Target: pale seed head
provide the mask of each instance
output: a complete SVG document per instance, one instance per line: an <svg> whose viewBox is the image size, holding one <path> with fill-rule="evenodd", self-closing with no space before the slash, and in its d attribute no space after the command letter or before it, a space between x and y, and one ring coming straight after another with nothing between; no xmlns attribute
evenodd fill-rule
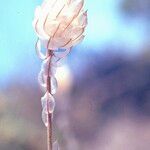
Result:
<svg viewBox="0 0 150 150"><path fill-rule="evenodd" d="M43 44L47 49L55 50L59 48L63 48L67 49L77 44L82 40L83 40L84 36L83 34L86 26L87 26L87 11L84 11L83 7L84 3L84 0L45 0L42 5L37 7L35 13L34 21L33 22L33 26L39 38Z"/></svg>

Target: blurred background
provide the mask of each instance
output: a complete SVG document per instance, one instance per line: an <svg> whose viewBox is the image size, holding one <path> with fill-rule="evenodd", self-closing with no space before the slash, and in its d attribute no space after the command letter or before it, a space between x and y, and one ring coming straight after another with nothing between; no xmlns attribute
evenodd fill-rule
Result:
<svg viewBox="0 0 150 150"><path fill-rule="evenodd" d="M150 0L85 0L86 6L88 10L89 21L85 39L82 43L74 47L63 66L58 69L57 73L57 77L59 85L58 91L55 97L57 101L57 106L54 115L54 136L58 139L61 150L150 150L150 35ZM37 81L37 76L40 69L41 62L35 54L35 48L36 36L32 28L32 23L35 7L41 3L41 0L25 0L23 1L13 0L1 1L0 10L0 150L46 150L46 129L41 119L41 110L40 97L43 95Z"/></svg>

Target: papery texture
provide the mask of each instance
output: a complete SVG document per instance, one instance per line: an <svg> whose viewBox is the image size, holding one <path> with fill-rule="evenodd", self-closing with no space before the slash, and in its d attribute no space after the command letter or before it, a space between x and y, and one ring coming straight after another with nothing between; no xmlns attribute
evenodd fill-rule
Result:
<svg viewBox="0 0 150 150"><path fill-rule="evenodd" d="M46 127L48 124L48 113L52 114L54 112L55 106L55 99L54 98L50 93L46 92L46 94L41 98L42 112L42 118L43 122L45 125Z"/></svg>
<svg viewBox="0 0 150 150"><path fill-rule="evenodd" d="M34 21L33 22L33 26L43 46L47 47L47 49L55 50L59 48L63 48L67 49L77 44L84 38L83 34L85 28L87 24L87 11L84 11L83 7L84 3L84 0L45 0L42 5L37 7L35 13Z"/></svg>
<svg viewBox="0 0 150 150"><path fill-rule="evenodd" d="M53 113L55 106L55 99L54 98L50 93L46 92L46 93L41 99L41 103L44 110L45 107L48 112L49 110L49 113Z"/></svg>

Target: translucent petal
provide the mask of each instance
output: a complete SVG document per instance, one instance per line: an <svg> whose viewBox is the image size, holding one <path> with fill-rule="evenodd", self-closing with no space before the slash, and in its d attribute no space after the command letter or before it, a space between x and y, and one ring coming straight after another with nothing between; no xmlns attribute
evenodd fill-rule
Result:
<svg viewBox="0 0 150 150"><path fill-rule="evenodd" d="M54 98L50 93L46 92L46 93L41 99L41 101L42 107L46 114L49 110L49 113L53 113L55 106L55 99Z"/></svg>
<svg viewBox="0 0 150 150"><path fill-rule="evenodd" d="M68 29L68 28L76 17L77 17L82 9L84 2L84 0L78 0L71 2L71 1L69 2L70 4L66 10L65 9L63 14L59 16L58 20L61 22L60 27L58 31L58 32L62 33L60 32L63 32Z"/></svg>
<svg viewBox="0 0 150 150"><path fill-rule="evenodd" d="M52 57L49 57L43 61L41 68L41 70L43 70L44 75L49 76L47 75L51 76L54 76L56 73L56 68L54 64L53 66ZM50 62L50 68L48 73L48 71L49 64Z"/></svg>
<svg viewBox="0 0 150 150"><path fill-rule="evenodd" d="M59 29L57 33L58 33L59 36L61 33L63 33L63 32L67 27L68 29L68 27L71 23L73 19L74 15L73 13L68 10L70 9L66 9L66 11L62 14L59 16L57 20L61 23Z"/></svg>
<svg viewBox="0 0 150 150"><path fill-rule="evenodd" d="M50 61L50 57L47 58L43 61L41 67L41 71L42 69L45 75L48 75L48 69Z"/></svg>
<svg viewBox="0 0 150 150"><path fill-rule="evenodd" d="M46 88L46 77L43 73L43 70L41 70L38 76L38 81L41 87Z"/></svg>
<svg viewBox="0 0 150 150"><path fill-rule="evenodd" d="M37 34L40 39L44 40L48 40L50 38L46 32L44 30L43 25L46 18L46 14L41 13L40 16L35 23L35 26L34 27Z"/></svg>
<svg viewBox="0 0 150 150"><path fill-rule="evenodd" d="M36 33L36 25L41 12L41 7L39 6L37 6L35 10L34 19L32 23L32 25Z"/></svg>
<svg viewBox="0 0 150 150"><path fill-rule="evenodd" d="M48 10L49 14L48 15L47 22L53 22L51 21L56 20L56 18L60 12L64 5L64 0L48 0L47 5L45 2L45 6L43 8L43 12Z"/></svg>
<svg viewBox="0 0 150 150"><path fill-rule="evenodd" d="M45 9L48 7L52 7L52 4L53 6L56 0L44 0L41 6L44 10Z"/></svg>
<svg viewBox="0 0 150 150"><path fill-rule="evenodd" d="M53 150L60 150L59 147L59 145L57 141L56 140L53 144Z"/></svg>
<svg viewBox="0 0 150 150"><path fill-rule="evenodd" d="M76 0L72 2L69 8L71 10L69 11L75 14L73 15L77 17L80 11L81 11L84 4L84 0Z"/></svg>
<svg viewBox="0 0 150 150"><path fill-rule="evenodd" d="M72 41L72 46L74 46L79 43L83 41L81 40L83 40L85 36L83 35L82 35L76 39Z"/></svg>
<svg viewBox="0 0 150 150"><path fill-rule="evenodd" d="M82 35L76 39L73 40L69 43L67 43L69 44L62 48L68 48L74 46L79 43L83 40L85 36L83 35Z"/></svg>
<svg viewBox="0 0 150 150"><path fill-rule="evenodd" d="M42 113L42 120L45 126L47 127L48 125L48 116L47 109L45 108L43 108ZM53 114L51 114L52 116L53 119Z"/></svg>
<svg viewBox="0 0 150 150"><path fill-rule="evenodd" d="M47 21L45 25L45 31L49 36L53 36L56 31L57 27L59 26L59 22L57 21Z"/></svg>
<svg viewBox="0 0 150 150"><path fill-rule="evenodd" d="M45 59L46 57L47 56L43 54L41 50L42 50L41 47L41 42L38 38L36 45L36 52L39 58L41 59Z"/></svg>
<svg viewBox="0 0 150 150"><path fill-rule="evenodd" d="M49 72L49 76L53 77L54 75L55 77L56 71L57 68L54 66L52 64Z"/></svg>
<svg viewBox="0 0 150 150"><path fill-rule="evenodd" d="M46 127L48 126L48 115L45 111L45 109L43 109L42 112L42 120Z"/></svg>
<svg viewBox="0 0 150 150"><path fill-rule="evenodd" d="M58 62L57 60L57 67L61 67L65 62L65 57L60 59L59 60Z"/></svg>
<svg viewBox="0 0 150 150"><path fill-rule="evenodd" d="M48 96L49 98L48 93L47 91L43 97L41 97L41 100L42 108L46 107L47 100L49 99Z"/></svg>
<svg viewBox="0 0 150 150"><path fill-rule="evenodd" d="M87 16L87 12L86 10L83 14L83 16L79 18L80 20L79 21L80 25L84 27L87 26L88 22Z"/></svg>
<svg viewBox="0 0 150 150"><path fill-rule="evenodd" d="M35 11L35 15L34 19L32 23L32 25L36 33L40 39L47 39L50 37L44 36L46 35L42 33L44 32L42 27L40 30L39 25L39 18L41 17L42 11L41 7L39 6L38 6Z"/></svg>
<svg viewBox="0 0 150 150"><path fill-rule="evenodd" d="M62 9L64 8L64 4L67 3L65 1L67 0L56 0L55 6L53 6L50 12L52 13L50 14L55 14L56 19Z"/></svg>
<svg viewBox="0 0 150 150"><path fill-rule="evenodd" d="M49 49L54 49L54 50L60 47L62 47L66 45L70 40L70 37L68 35L65 37L61 35L59 35L55 36L55 37L51 39L51 41L48 46Z"/></svg>
<svg viewBox="0 0 150 150"><path fill-rule="evenodd" d="M55 108L55 100L53 96L49 93L48 96L48 107L49 113L53 113L53 112Z"/></svg>
<svg viewBox="0 0 150 150"><path fill-rule="evenodd" d="M41 70L38 76L38 81L44 93L45 92L47 91L47 77L44 73L43 70ZM51 70L53 72L50 72L51 80L51 84L50 82L51 86L51 92L52 94L56 94L56 91L58 87L57 81L55 77L54 76L55 72L56 74L56 69L53 70L52 68L56 68L55 67L51 67Z"/></svg>
<svg viewBox="0 0 150 150"><path fill-rule="evenodd" d="M49 101L48 106L48 110L47 107L47 101L44 108L43 107L43 111L47 114L49 114L47 113L49 108L49 113L52 113L54 112L55 104L55 100L51 101L53 100Z"/></svg>
<svg viewBox="0 0 150 150"><path fill-rule="evenodd" d="M41 100L41 104L43 109L46 107L47 101L46 97L42 97Z"/></svg>
<svg viewBox="0 0 150 150"><path fill-rule="evenodd" d="M43 24L44 26L45 22L45 21L49 12L49 9L50 5L49 7L48 2L46 6L45 4L45 8L41 7L42 9L41 8L41 13L40 14L37 22L35 28L36 26L36 29L39 35L37 36L40 36L40 39L49 39L49 37L47 33L45 32Z"/></svg>
<svg viewBox="0 0 150 150"><path fill-rule="evenodd" d="M52 56L51 61L51 65L57 67L57 61L60 59L54 56Z"/></svg>
<svg viewBox="0 0 150 150"><path fill-rule="evenodd" d="M56 78L55 77L51 77L51 83L50 81L51 87L51 94L56 94L58 88L58 84ZM47 91L46 86L47 88L46 84L40 84L42 88L42 89L45 93Z"/></svg>
<svg viewBox="0 0 150 150"><path fill-rule="evenodd" d="M56 51L54 51L54 56L57 58L63 58L67 56L71 50L70 48L66 49L60 49Z"/></svg>
<svg viewBox="0 0 150 150"><path fill-rule="evenodd" d="M84 28L80 27L74 27L71 32L71 33L67 35L72 39L74 39L82 35L84 31Z"/></svg>
<svg viewBox="0 0 150 150"><path fill-rule="evenodd" d="M76 26L74 25L79 26L86 27L87 23L88 23L87 16L87 11L83 12L81 12L78 17L74 20L73 25Z"/></svg>
<svg viewBox="0 0 150 150"><path fill-rule="evenodd" d="M35 10L35 18L39 18L41 11L41 6L37 6Z"/></svg>
<svg viewBox="0 0 150 150"><path fill-rule="evenodd" d="M57 79L54 77L52 77L51 80L51 92L52 94L56 94L58 86Z"/></svg>
<svg viewBox="0 0 150 150"><path fill-rule="evenodd" d="M70 41L77 38L81 36L84 32L84 27L82 26L72 25L69 27L68 28L64 33L64 37L68 37L70 40L71 38L71 40L63 46L61 47L66 47L66 45L67 45L72 42L70 42ZM70 47L72 47L71 45Z"/></svg>
<svg viewBox="0 0 150 150"><path fill-rule="evenodd" d="M65 60L65 57L61 58L55 57L53 57L53 61L52 65L54 65L56 67L60 67L64 64Z"/></svg>
<svg viewBox="0 0 150 150"><path fill-rule="evenodd" d="M52 66L59 67L61 67L65 60L65 58L60 58L53 56L51 62Z"/></svg>

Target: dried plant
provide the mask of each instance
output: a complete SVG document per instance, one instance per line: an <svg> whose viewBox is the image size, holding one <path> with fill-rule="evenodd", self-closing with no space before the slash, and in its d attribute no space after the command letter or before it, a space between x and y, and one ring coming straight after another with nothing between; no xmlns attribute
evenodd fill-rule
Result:
<svg viewBox="0 0 150 150"><path fill-rule="evenodd" d="M52 119L55 106L55 100L53 96L56 92L57 88L57 81L55 77L56 69L60 64L61 60L70 52L72 47L80 42L84 39L84 35L83 35L85 28L87 25L87 11L84 11L83 7L84 3L84 0L45 0L42 5L37 7L35 13L33 24L34 29L38 37L36 45L36 49L38 57L43 60L40 72L38 78L40 85L45 93L45 95L41 98L42 108L43 108L42 115L42 119L44 123L47 128L47 142L48 150L59 150L57 142L52 143ZM42 52L42 48L46 48L46 52L44 55Z"/></svg>

